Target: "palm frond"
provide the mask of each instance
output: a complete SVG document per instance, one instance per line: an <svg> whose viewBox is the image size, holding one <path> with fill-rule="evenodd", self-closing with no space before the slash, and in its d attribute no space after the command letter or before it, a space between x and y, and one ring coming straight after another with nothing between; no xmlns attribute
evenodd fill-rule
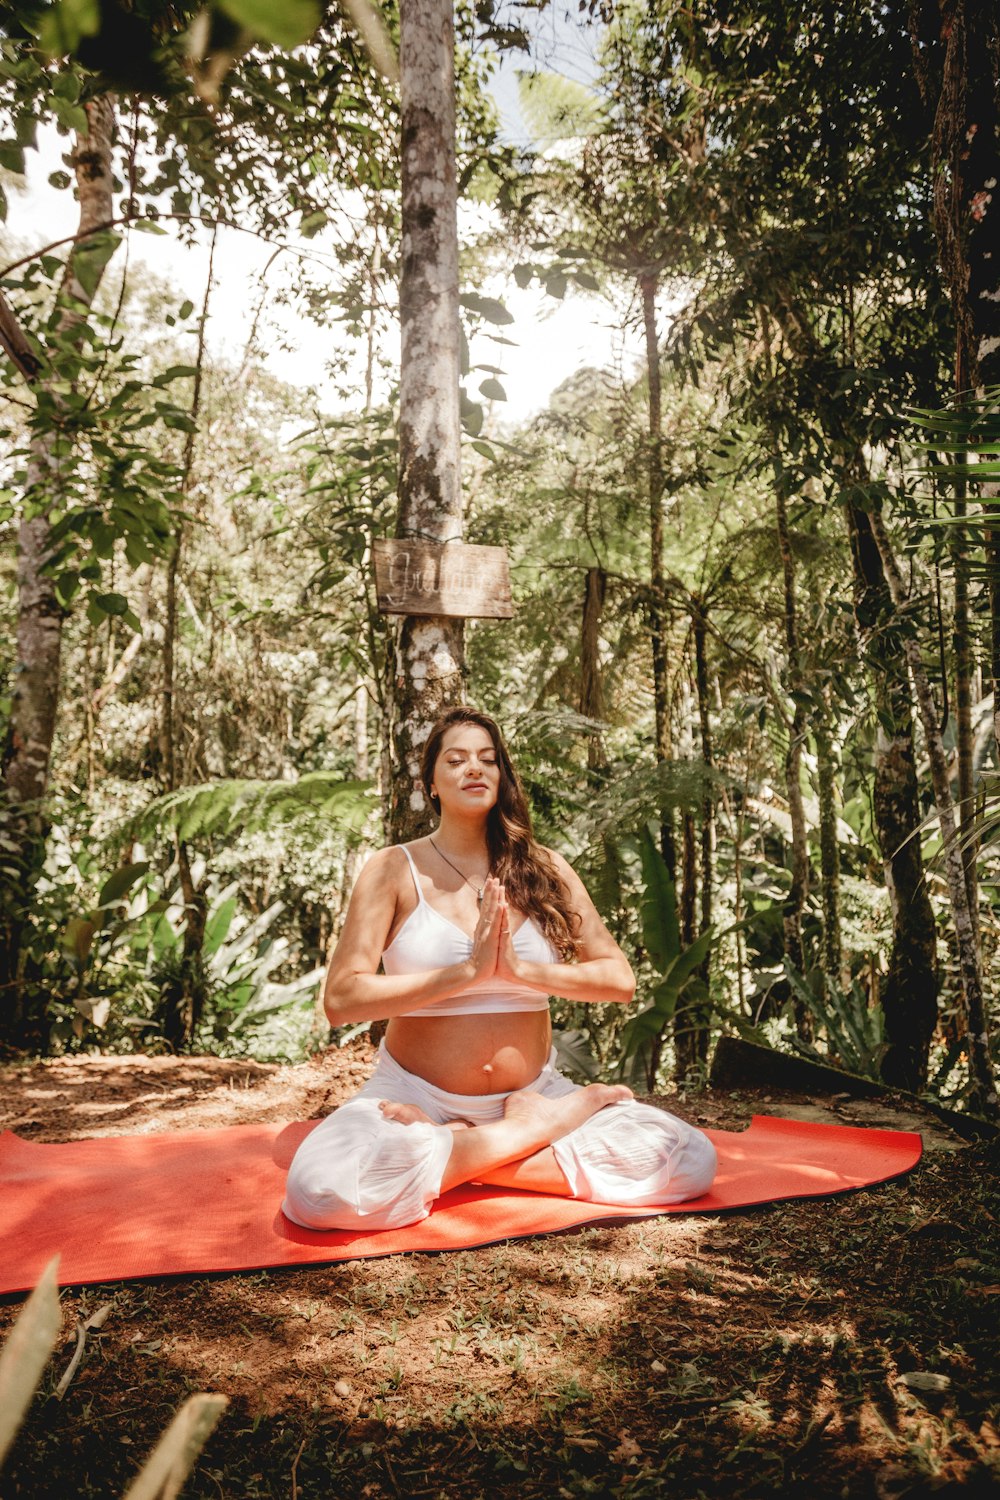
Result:
<svg viewBox="0 0 1000 1500"><path fill-rule="evenodd" d="M241 832L256 833L279 827L318 836L335 826L349 837L358 837L377 803L371 781L343 780L332 772L310 772L293 782L240 779L214 781L178 789L153 801L119 828L119 835L127 841L171 833L184 842Z"/></svg>

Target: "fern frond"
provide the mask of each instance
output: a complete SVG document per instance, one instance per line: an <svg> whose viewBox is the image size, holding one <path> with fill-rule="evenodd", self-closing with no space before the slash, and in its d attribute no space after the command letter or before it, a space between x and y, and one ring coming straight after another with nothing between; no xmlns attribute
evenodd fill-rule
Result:
<svg viewBox="0 0 1000 1500"><path fill-rule="evenodd" d="M335 827L350 838L359 836L376 803L372 782L358 780L344 781L332 772L311 772L292 782L242 779L219 780L179 789L156 799L118 829L122 840L138 840L170 834L185 842L234 834L264 832L276 828L319 836Z"/></svg>
<svg viewBox="0 0 1000 1500"><path fill-rule="evenodd" d="M657 762L636 767L626 775L611 780L591 793L586 813L580 822L580 831L588 845L594 846L607 835L640 829L651 818L668 809L700 809L707 788L715 789L730 785L732 780L713 767L708 767L699 759ZM595 849L595 859L600 857Z"/></svg>

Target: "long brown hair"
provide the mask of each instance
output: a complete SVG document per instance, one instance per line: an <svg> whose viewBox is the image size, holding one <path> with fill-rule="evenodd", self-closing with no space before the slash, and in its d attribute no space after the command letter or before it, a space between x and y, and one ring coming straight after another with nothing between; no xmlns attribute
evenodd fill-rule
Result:
<svg viewBox="0 0 1000 1500"><path fill-rule="evenodd" d="M500 772L497 802L488 814L486 834L491 873L504 884L510 905L532 919L564 959L574 958L578 949L576 934L582 919L571 905L569 894L549 854L535 841L526 796L498 725L490 716L466 706L457 706L445 712L434 725L424 748L420 772L427 797L437 812L441 801L429 791L444 735L452 727L466 723L484 729L491 737Z"/></svg>

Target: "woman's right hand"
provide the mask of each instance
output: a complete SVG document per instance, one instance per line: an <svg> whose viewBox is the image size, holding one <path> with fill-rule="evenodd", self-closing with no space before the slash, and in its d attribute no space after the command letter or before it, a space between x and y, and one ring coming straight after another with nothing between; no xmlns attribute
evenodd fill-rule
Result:
<svg viewBox="0 0 1000 1500"><path fill-rule="evenodd" d="M506 903L504 886L491 875L485 883L479 919L473 938L472 952L469 961L472 967L472 977L474 981L490 977L496 971L500 947Z"/></svg>

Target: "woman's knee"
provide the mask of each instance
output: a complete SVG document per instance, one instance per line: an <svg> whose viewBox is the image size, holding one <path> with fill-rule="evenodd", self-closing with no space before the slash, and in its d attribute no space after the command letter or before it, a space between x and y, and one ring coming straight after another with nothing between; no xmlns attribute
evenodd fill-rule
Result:
<svg viewBox="0 0 1000 1500"><path fill-rule="evenodd" d="M711 1186L717 1167L716 1151L707 1135L678 1118L649 1105L634 1103L599 1112L577 1131L556 1144L554 1151L575 1197L625 1205L648 1206L681 1202L701 1196Z"/></svg>
<svg viewBox="0 0 1000 1500"><path fill-rule="evenodd" d="M717 1152L712 1142L702 1131L690 1126L690 1135L684 1144L681 1160L677 1163L678 1171L675 1185L677 1190L683 1190L684 1199L699 1197L708 1192L715 1178L718 1165Z"/></svg>
<svg viewBox="0 0 1000 1500"><path fill-rule="evenodd" d="M333 1131L310 1146L308 1137L289 1168L284 1209L287 1216L306 1228L374 1231L402 1227L425 1218L440 1189L440 1181L451 1146L452 1134L442 1127L420 1124L404 1125L384 1120L376 1108L352 1111L342 1131Z"/></svg>

